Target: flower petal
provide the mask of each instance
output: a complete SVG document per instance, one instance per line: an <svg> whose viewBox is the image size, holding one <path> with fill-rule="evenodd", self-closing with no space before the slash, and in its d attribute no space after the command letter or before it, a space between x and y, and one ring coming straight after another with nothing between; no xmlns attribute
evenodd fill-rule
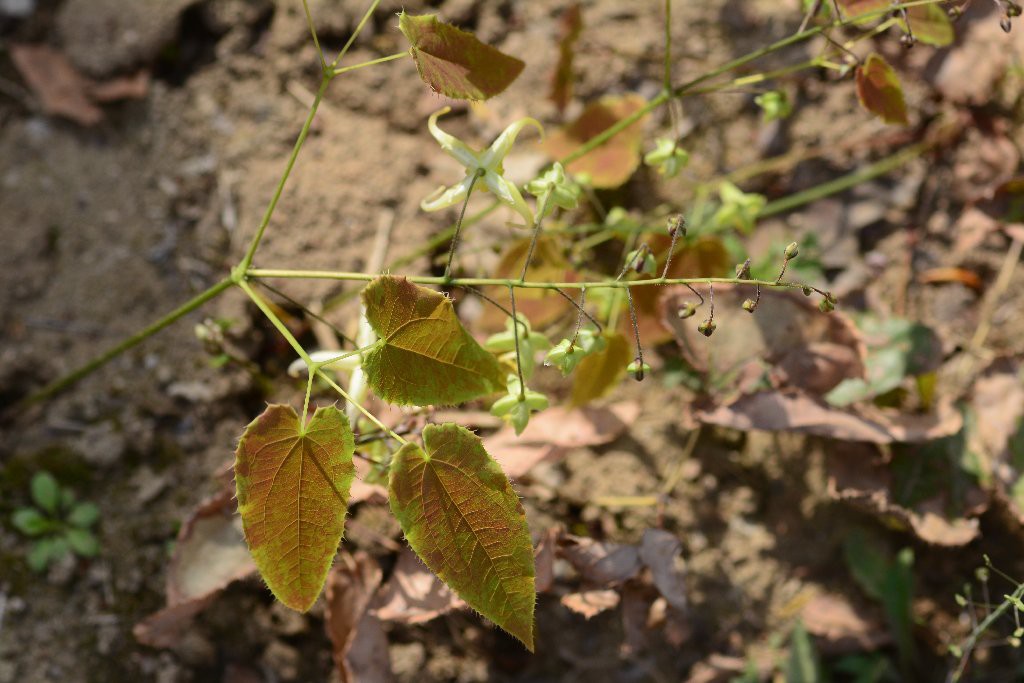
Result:
<svg viewBox="0 0 1024 683"><path fill-rule="evenodd" d="M483 180L489 190L500 200L522 215L526 221L527 227L532 227L534 223L534 215L515 184L492 170L488 170Z"/></svg>
<svg viewBox="0 0 1024 683"><path fill-rule="evenodd" d="M428 120L428 129L432 135L442 148L447 153L468 169L475 168L478 164L477 154L461 141L440 129L436 120L441 116L451 111L450 107L445 107L430 116Z"/></svg>
<svg viewBox="0 0 1024 683"><path fill-rule="evenodd" d="M543 127L536 119L527 117L518 120L509 125L479 157L479 165L490 170L495 170L510 150L518 135L526 125L534 125L543 137L544 132Z"/></svg>
<svg viewBox="0 0 1024 683"><path fill-rule="evenodd" d="M474 175L470 174L457 184L447 188L441 187L434 193L423 200L420 205L421 209L428 212L440 210L461 202L465 200L468 195L470 187L474 180Z"/></svg>

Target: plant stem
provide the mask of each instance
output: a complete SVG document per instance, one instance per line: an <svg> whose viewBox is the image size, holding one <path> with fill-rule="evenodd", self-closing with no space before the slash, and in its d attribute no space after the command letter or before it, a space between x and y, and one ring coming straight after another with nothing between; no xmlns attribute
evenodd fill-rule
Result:
<svg viewBox="0 0 1024 683"><path fill-rule="evenodd" d="M300 151L308 135L320 104L330 82L330 77L325 73L322 79L309 112L290 155L284 172L266 209L256 234L251 242L245 255L240 263L238 270L244 271L249 269L259 245L268 226L298 157Z"/></svg>
<svg viewBox="0 0 1024 683"><path fill-rule="evenodd" d="M312 16L308 4L308 0L302 0L303 7L307 21L308 27L318 54L322 73L327 74L327 63L322 49L320 45Z"/></svg>
<svg viewBox="0 0 1024 683"><path fill-rule="evenodd" d="M740 67L767 55L807 40L825 31L854 23L852 19L836 20L830 24L815 27L802 31L733 60L686 83L669 91L664 91L650 100L645 105L629 116L622 119L578 147L560 161L564 167L605 143L616 135L629 127L655 109L671 100L694 94L697 87L709 80ZM857 17L857 23L883 16L894 10L916 6L937 4L945 0L913 0L862 14Z"/></svg>
<svg viewBox="0 0 1024 683"><path fill-rule="evenodd" d="M403 445L410 443L396 432L385 425L381 421L358 402L356 401L332 379L319 369L315 372L323 379L348 402L355 407L374 424L383 431L387 432L390 436Z"/></svg>
<svg viewBox="0 0 1024 683"><path fill-rule="evenodd" d="M370 66L394 60L411 55L407 50L402 52L391 55L345 67L336 69L332 69L329 73L329 77L333 79L335 77L347 72Z"/></svg>
<svg viewBox="0 0 1024 683"><path fill-rule="evenodd" d="M336 68L341 59L345 56L364 27L379 5L380 0L373 0L356 27L337 56L330 65L329 70L332 71Z"/></svg>
<svg viewBox="0 0 1024 683"><path fill-rule="evenodd" d="M509 287L520 289L580 289L603 288L622 289L641 286L721 284L745 284L781 288L803 288L805 284L791 281L777 282L770 280L746 280L733 277L681 278L655 278L640 280L613 280L557 282L524 281L506 278L448 278L433 276L411 276L402 276L415 284L458 287L482 287L486 286ZM379 276L373 274L358 272L278 269L252 269L247 272L247 276L254 278L312 279L368 282Z"/></svg>
<svg viewBox="0 0 1024 683"><path fill-rule="evenodd" d="M217 296L233 285L232 278L225 278L153 323L127 338L112 348L71 372L52 382L26 399L27 403L34 403L51 397L69 387L107 363L114 358L162 330Z"/></svg>
<svg viewBox="0 0 1024 683"><path fill-rule="evenodd" d="M307 353L291 332L270 307L249 285L245 280L240 280L238 285L249 297L257 306L274 326L282 335L293 349L306 364L308 368L313 368L315 364Z"/></svg>

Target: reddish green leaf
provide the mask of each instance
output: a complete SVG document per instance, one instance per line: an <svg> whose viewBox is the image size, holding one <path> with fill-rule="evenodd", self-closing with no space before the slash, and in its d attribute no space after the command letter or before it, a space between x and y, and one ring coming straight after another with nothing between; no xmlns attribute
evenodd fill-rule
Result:
<svg viewBox="0 0 1024 683"><path fill-rule="evenodd" d="M930 4L907 8L907 13L911 31L915 39L923 43L941 47L952 44L955 36L952 24L947 14L939 5ZM900 21L901 26L906 30L904 22Z"/></svg>
<svg viewBox="0 0 1024 683"><path fill-rule="evenodd" d="M549 97L556 106L559 112L563 112L571 96L573 89L573 71L574 49L576 43L582 30L582 17L580 5L577 1L571 5L563 12L560 23L559 58L557 65L552 77L551 90Z"/></svg>
<svg viewBox="0 0 1024 683"><path fill-rule="evenodd" d="M378 396L392 403L403 405L452 405L505 390L505 376L496 358L484 349L467 333L456 316L451 300L439 293L413 284L404 278L382 276L370 283L362 292L367 319L381 340L378 346L366 354L363 365L371 386Z"/></svg>
<svg viewBox="0 0 1024 683"><path fill-rule="evenodd" d="M856 68L856 87L859 100L866 109L882 118L886 123L907 125L908 121L903 92L897 75L890 65L878 53L871 53L863 65Z"/></svg>
<svg viewBox="0 0 1024 683"><path fill-rule="evenodd" d="M887 9L891 4L890 0L839 0L839 5L846 18L855 18L868 13L872 13ZM883 18L880 13L876 18Z"/></svg>
<svg viewBox="0 0 1024 683"><path fill-rule="evenodd" d="M571 402L572 406L581 406L608 393L625 376L627 366L633 359L629 343L625 337L617 332L606 331L603 335L608 344L604 350L587 356L580 364L576 371L576 379L572 387Z"/></svg>
<svg viewBox="0 0 1024 683"><path fill-rule="evenodd" d="M574 175L586 175L594 188L615 188L627 181L640 164L641 155L643 117L603 144L568 165L567 170ZM551 135L544 144L545 151L554 159L559 159L567 155L584 143L642 108L647 103L643 97L635 94L628 94L621 97L607 97L588 105L576 121Z"/></svg>
<svg viewBox="0 0 1024 683"><path fill-rule="evenodd" d="M236 494L246 540L261 575L275 596L287 606L300 611L307 611L319 595L343 534L350 486L355 472L353 464L354 439L346 416L335 407L319 408L304 428L291 406L275 404L270 406L247 427L238 445L235 464Z"/></svg>
<svg viewBox="0 0 1024 683"><path fill-rule="evenodd" d="M396 453L390 474L390 505L411 546L429 568L473 608L524 643L528 649L533 650L534 607L536 602L535 575L532 544L523 508L507 477L473 433L455 424L427 425L423 431L424 448L409 442Z"/></svg>
<svg viewBox="0 0 1024 683"><path fill-rule="evenodd" d="M472 34L438 20L436 15L414 16L401 12L399 27L411 44L410 51L416 63L421 79L435 91L456 99L480 100L487 99L503 91L519 76L525 65L522 61L481 42Z"/></svg>

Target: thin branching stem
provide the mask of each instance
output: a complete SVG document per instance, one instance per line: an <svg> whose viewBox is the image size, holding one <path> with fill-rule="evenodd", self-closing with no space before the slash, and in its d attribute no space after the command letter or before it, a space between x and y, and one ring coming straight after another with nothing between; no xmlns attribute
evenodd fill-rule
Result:
<svg viewBox="0 0 1024 683"><path fill-rule="evenodd" d="M329 327L341 340L355 346L355 342L344 334L338 327L318 314L311 310L311 309L279 289L262 280L258 280L255 282L275 295L302 310L305 314Z"/></svg>
<svg viewBox="0 0 1024 683"><path fill-rule="evenodd" d="M641 340L637 314L632 295L631 289L626 287L627 304L630 315L636 350L636 361L637 365L636 380L642 380L644 376L643 365L643 350Z"/></svg>
<svg viewBox="0 0 1024 683"><path fill-rule="evenodd" d="M302 0L303 7L307 21L308 27L317 51L322 73L327 74L328 69L325 57L319 41L314 22L308 4L308 0Z"/></svg>
<svg viewBox="0 0 1024 683"><path fill-rule="evenodd" d="M468 205L473 190L476 183L486 172L482 169L478 169L474 174L467 192L466 198L462 205L458 219L456 223L450 246L447 262L444 273L445 280L449 280L456 250L458 245L461 229Z"/></svg>
<svg viewBox="0 0 1024 683"><path fill-rule="evenodd" d="M519 401L525 401L525 391L526 387L522 369L520 345L519 342L519 322L516 313L516 309L515 288L510 286L509 288L511 307L511 312L513 323L513 332L517 373L519 381Z"/></svg>
<svg viewBox="0 0 1024 683"><path fill-rule="evenodd" d="M578 310L578 318L576 330L578 332L582 319L584 316L592 323L596 326L598 332L601 332L602 328L601 324L584 309L586 289L581 290L580 302L578 303L570 297L567 293L557 287L555 291L572 304Z"/></svg>

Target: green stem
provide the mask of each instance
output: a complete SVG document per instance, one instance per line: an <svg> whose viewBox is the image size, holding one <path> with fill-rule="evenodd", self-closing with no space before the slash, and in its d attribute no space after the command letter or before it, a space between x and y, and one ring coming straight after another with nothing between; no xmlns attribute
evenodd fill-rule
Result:
<svg viewBox="0 0 1024 683"><path fill-rule="evenodd" d="M353 32L337 56L330 65L329 71L333 71L337 66L341 59L345 56L364 27L376 9L379 4L380 0L373 0Z"/></svg>
<svg viewBox="0 0 1024 683"><path fill-rule="evenodd" d="M240 280L238 285L249 297L282 335L297 354L306 364L308 368L313 368L315 364L304 349L291 332L270 307L249 285L245 280Z"/></svg>
<svg viewBox="0 0 1024 683"><path fill-rule="evenodd" d="M370 66L395 60L410 55L409 51L404 51L399 53L376 59L337 69L332 69L329 73L329 77L333 79L335 77L347 72Z"/></svg>
<svg viewBox="0 0 1024 683"><path fill-rule="evenodd" d="M307 21L308 27L318 54L322 73L327 74L327 66L323 51L320 45L312 16L308 4L308 0L302 0L304 10Z"/></svg>
<svg viewBox="0 0 1024 683"><path fill-rule="evenodd" d="M273 196L266 209L256 234L251 242L247 251L236 272L243 272L251 267L252 262L259 245L268 226L298 157L300 151L308 135L320 104L330 82L330 78L325 72L309 112L289 157L284 173L279 181Z"/></svg>
<svg viewBox="0 0 1024 683"><path fill-rule="evenodd" d="M600 146L641 119L652 111L671 100L694 94L695 89L703 83L772 53L807 40L825 31L854 23L853 19L837 20L830 24L811 28L795 34L733 60L686 83L670 91L664 91L650 100L641 108L629 116L622 119L578 147L560 161L565 166ZM914 0L859 15L856 19L857 23L880 17L898 9L924 5L937 4L944 0Z"/></svg>
<svg viewBox="0 0 1024 683"><path fill-rule="evenodd" d="M51 397L69 387L107 363L114 358L152 336L219 295L234 284L231 278L225 278L166 315L75 370L52 382L25 400L30 403L37 402Z"/></svg>
<svg viewBox="0 0 1024 683"><path fill-rule="evenodd" d="M407 445L409 442L396 432L385 425L362 405L356 401L343 389L337 383L319 369L315 372L323 379L348 402L355 406L368 419L379 428L389 434L390 436L403 445Z"/></svg>
<svg viewBox="0 0 1024 683"><path fill-rule="evenodd" d="M924 153L930 146L926 143L919 143L861 169L808 189L768 203L758 217L766 217L782 213L817 200L846 190L866 181L883 175L892 171Z"/></svg>
<svg viewBox="0 0 1024 683"><path fill-rule="evenodd" d="M519 289L585 289L599 288L622 289L629 287L686 284L694 285L709 284L744 284L783 288L803 288L805 284L791 281L777 283L773 280L747 280L736 278L717 277L697 278L655 278L640 280L613 280L558 282L523 281L518 279L498 278L448 278L433 276L402 276L412 283L427 285L461 287L483 287L487 286L512 287ZM358 272L278 269L250 269L246 275L253 278L312 279L368 282L379 276L373 274Z"/></svg>

